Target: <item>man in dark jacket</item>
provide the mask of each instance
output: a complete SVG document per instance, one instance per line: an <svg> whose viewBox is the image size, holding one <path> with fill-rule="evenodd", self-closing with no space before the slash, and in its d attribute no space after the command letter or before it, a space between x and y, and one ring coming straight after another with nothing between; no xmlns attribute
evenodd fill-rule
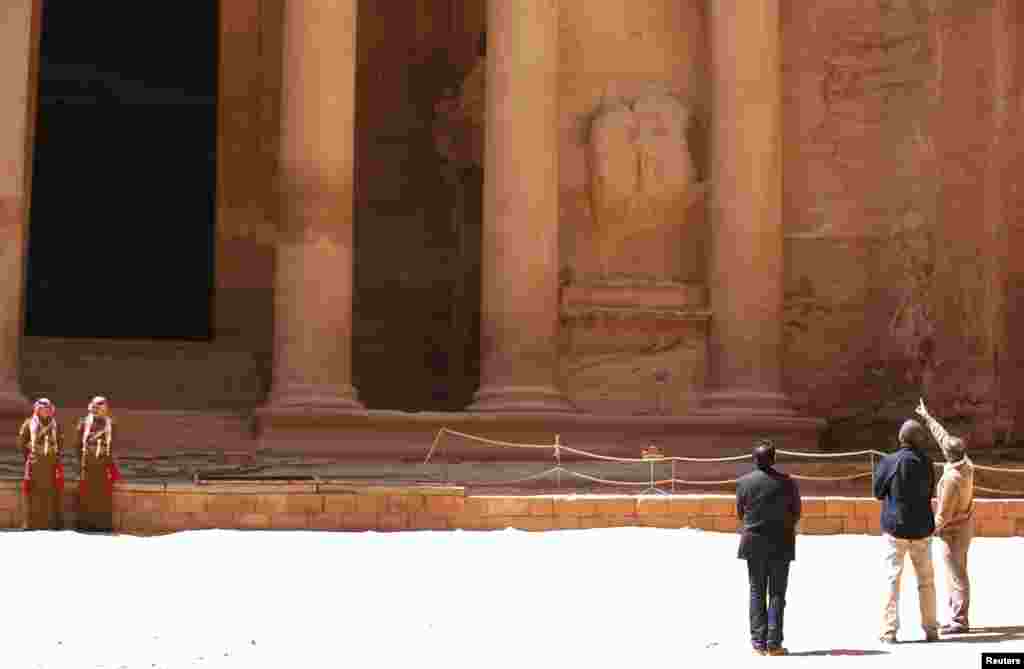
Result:
<svg viewBox="0 0 1024 669"><path fill-rule="evenodd" d="M774 469L775 449L769 440L760 440L752 454L757 469L739 479L737 486L737 514L743 523L738 558L747 560L750 589L749 613L752 645L755 653L761 655L783 655L787 652L782 646L783 636L783 617L790 564L795 558L795 528L801 514L801 501L797 483L788 476Z"/></svg>
<svg viewBox="0 0 1024 669"><path fill-rule="evenodd" d="M905 557L909 553L918 581L920 614L927 642L937 640L936 601L933 565L931 555L931 537L935 529L935 524L931 501L935 480L932 462L925 452L928 437L926 431L917 421L907 420L902 425L899 434L899 450L882 458L874 472L873 489L875 497L882 501L880 524L886 546L886 564L889 587L889 594L884 614L880 640L885 643L895 643L899 625L899 607L900 583Z"/></svg>

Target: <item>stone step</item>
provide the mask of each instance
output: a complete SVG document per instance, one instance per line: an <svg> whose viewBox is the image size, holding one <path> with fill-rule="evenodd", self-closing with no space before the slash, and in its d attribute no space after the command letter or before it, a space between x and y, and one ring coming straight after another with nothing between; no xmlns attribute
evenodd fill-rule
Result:
<svg viewBox="0 0 1024 669"><path fill-rule="evenodd" d="M256 447L250 414L243 412L223 412L155 411L133 410L116 412L115 417L116 434L115 441L121 453L142 452L168 454L186 451L251 451Z"/></svg>
<svg viewBox="0 0 1024 669"><path fill-rule="evenodd" d="M148 453L172 454L187 451L252 451L255 447L250 414L243 412L156 411L138 410L114 411L115 424L114 441L115 448L119 454ZM66 407L59 410L58 419L65 433L65 440L70 439L78 419L86 414L86 407ZM13 433L21 419L10 421Z"/></svg>
<svg viewBox="0 0 1024 669"><path fill-rule="evenodd" d="M21 383L23 392L30 398L49 397L65 415L70 406L84 403L96 395L108 396L115 410L134 409L157 410L211 410L232 411L261 404L265 399L269 374L269 357L253 352L218 348L209 343L116 340L62 339L25 337L21 358Z"/></svg>

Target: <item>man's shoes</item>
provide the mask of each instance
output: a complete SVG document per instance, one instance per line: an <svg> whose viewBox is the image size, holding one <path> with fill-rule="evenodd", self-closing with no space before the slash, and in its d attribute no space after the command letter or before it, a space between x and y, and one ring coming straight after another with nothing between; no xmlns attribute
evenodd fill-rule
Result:
<svg viewBox="0 0 1024 669"><path fill-rule="evenodd" d="M961 625L956 623L950 623L939 627L939 633L945 635L963 634L969 632L969 627L965 625Z"/></svg>
<svg viewBox="0 0 1024 669"><path fill-rule="evenodd" d="M781 656L788 655L788 651L786 648L779 646L773 647L768 647L765 653L769 656Z"/></svg>
<svg viewBox="0 0 1024 669"><path fill-rule="evenodd" d="M937 631L931 630L933 631L926 631L926 635L925 640L927 642L935 642L939 640L939 635Z"/></svg>
<svg viewBox="0 0 1024 669"><path fill-rule="evenodd" d="M767 649L763 646L757 645L756 644L752 646L752 650L754 655L762 656L766 656L768 653Z"/></svg>
<svg viewBox="0 0 1024 669"><path fill-rule="evenodd" d="M879 636L879 641L884 644L897 644L897 639L896 634L890 633L886 633Z"/></svg>

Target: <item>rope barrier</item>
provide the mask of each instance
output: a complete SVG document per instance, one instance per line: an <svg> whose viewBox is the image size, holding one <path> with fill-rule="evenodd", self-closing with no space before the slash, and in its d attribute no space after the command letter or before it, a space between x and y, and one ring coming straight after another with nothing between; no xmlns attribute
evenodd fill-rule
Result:
<svg viewBox="0 0 1024 669"><path fill-rule="evenodd" d="M875 456L884 457L885 453L875 450L865 450L841 453L819 453L801 452L781 450L777 449L775 453L784 455L805 457L814 458L835 458L859 456L870 455Z"/></svg>
<svg viewBox="0 0 1024 669"><path fill-rule="evenodd" d="M476 481L470 482L471 485L482 486L495 486L510 485L538 480L557 472L562 467L552 467L540 473L518 479L514 479L497 481Z"/></svg>
<svg viewBox="0 0 1024 669"><path fill-rule="evenodd" d="M572 477L596 483L620 486L663 486L675 483L686 485L707 486L732 485L738 482L738 478L719 480L690 480L675 478L639 481L626 481L602 478L563 468L553 468L529 477L499 481L472 481L470 485L487 486L509 485L517 483L538 480L558 471ZM838 481L851 480L871 476L870 471L847 476L829 477L819 477L800 475L791 475L791 478L802 480L825 481Z"/></svg>
<svg viewBox="0 0 1024 669"><path fill-rule="evenodd" d="M873 472L865 472L856 474L843 476L824 477L804 475L789 474L790 478L800 480L823 481L836 481L853 480L873 476Z"/></svg>
<svg viewBox="0 0 1024 669"><path fill-rule="evenodd" d="M974 469L984 471L988 471L1004 473L1017 473L1024 474L1024 469L1005 468L981 465L973 464Z"/></svg>
<svg viewBox="0 0 1024 669"><path fill-rule="evenodd" d="M1015 490L1009 491L996 489L975 485L974 488L975 490L979 490L984 492L1017 496L1024 497L1024 490Z"/></svg>
<svg viewBox="0 0 1024 669"><path fill-rule="evenodd" d="M733 486L738 482L739 478L727 478L724 480L686 480L682 478L673 478L674 482L686 486Z"/></svg>
<svg viewBox="0 0 1024 669"><path fill-rule="evenodd" d="M489 439L452 430L448 428L440 428L439 433L445 433L471 440L477 441L487 445L514 448L543 449L551 449L555 448L555 444L527 444L508 442L497 440Z"/></svg>
<svg viewBox="0 0 1024 669"><path fill-rule="evenodd" d="M749 455L730 456L715 458L700 458L680 456L669 456L658 458L628 458L604 455L566 446L557 442L550 444L526 444L490 439L441 427L439 430L424 462L426 464L435 451L442 435L448 434L491 446L514 448L543 449L553 449L600 460L631 463L666 462L716 463L749 461ZM880 451L866 450L838 453L815 453L781 450L776 450L777 454L789 456L830 459L868 455L885 456Z"/></svg>
<svg viewBox="0 0 1024 669"><path fill-rule="evenodd" d="M609 485L632 486L650 486L652 481L620 481L601 478L569 470L564 471L571 476L585 480ZM670 479L662 481L654 481L654 485L662 485L671 483Z"/></svg>
<svg viewBox="0 0 1024 669"><path fill-rule="evenodd" d="M719 458L690 458L679 456L671 456L651 458L627 458L603 455L569 447L562 444L561 450L575 454L584 456L599 460L629 463L672 462L670 461L685 462L718 463L724 462L747 461L750 459L750 455L735 456L731 456Z"/></svg>
<svg viewBox="0 0 1024 669"><path fill-rule="evenodd" d="M563 473L575 478L604 485L621 486L646 486L650 490L662 492L657 486L671 485L673 490L676 484L700 486L732 485L738 482L738 478L719 480L688 480L675 477L675 466L676 462L697 463L723 463L749 461L750 455L703 458L675 456L632 458L609 456L563 445L558 434L552 444L530 444L510 442L486 438L442 427L438 431L423 463L428 464L437 450L443 435L447 434L494 447L529 449L552 449L555 466L537 474L521 478L502 481L468 481L467 485L486 486L510 485L540 480L553 474L557 475L557 486L561 488L561 477ZM644 481L627 481L608 479L570 470L562 466L561 455L564 452L601 461L651 465L652 477ZM886 453L872 449L838 453L816 453L782 450L776 450L777 454L793 457L829 459L870 456L872 471L837 476L818 476L803 474L789 474L792 479L811 481L850 481L873 476L876 457L884 457ZM671 478L657 480L653 479L653 466L659 463L671 463L673 470ZM1024 473L1024 469L1008 468L974 464L976 470L1004 473ZM1010 491L974 485L976 490L997 494L1024 496L1024 491ZM936 467L943 467L944 463L932 463ZM445 478L447 481L447 463L445 463Z"/></svg>
<svg viewBox="0 0 1024 669"><path fill-rule="evenodd" d="M425 459L423 464L425 465L428 464L436 449L445 431L444 427L438 431Z"/></svg>

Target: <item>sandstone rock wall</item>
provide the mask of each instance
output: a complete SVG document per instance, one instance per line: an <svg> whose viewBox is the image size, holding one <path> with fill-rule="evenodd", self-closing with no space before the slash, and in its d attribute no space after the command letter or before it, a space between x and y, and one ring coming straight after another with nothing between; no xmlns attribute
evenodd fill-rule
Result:
<svg viewBox="0 0 1024 669"><path fill-rule="evenodd" d="M1006 329L1014 295L1006 293L1006 260L1013 213L1007 205L1007 142L1012 141L1016 39L1019 11L1012 3L993 1L844 1L784 4L785 104L785 216L787 252L785 368L792 391L809 412L832 418L831 443L880 442L920 395L983 444L1008 439L1010 386L1004 385L1011 342Z"/></svg>

